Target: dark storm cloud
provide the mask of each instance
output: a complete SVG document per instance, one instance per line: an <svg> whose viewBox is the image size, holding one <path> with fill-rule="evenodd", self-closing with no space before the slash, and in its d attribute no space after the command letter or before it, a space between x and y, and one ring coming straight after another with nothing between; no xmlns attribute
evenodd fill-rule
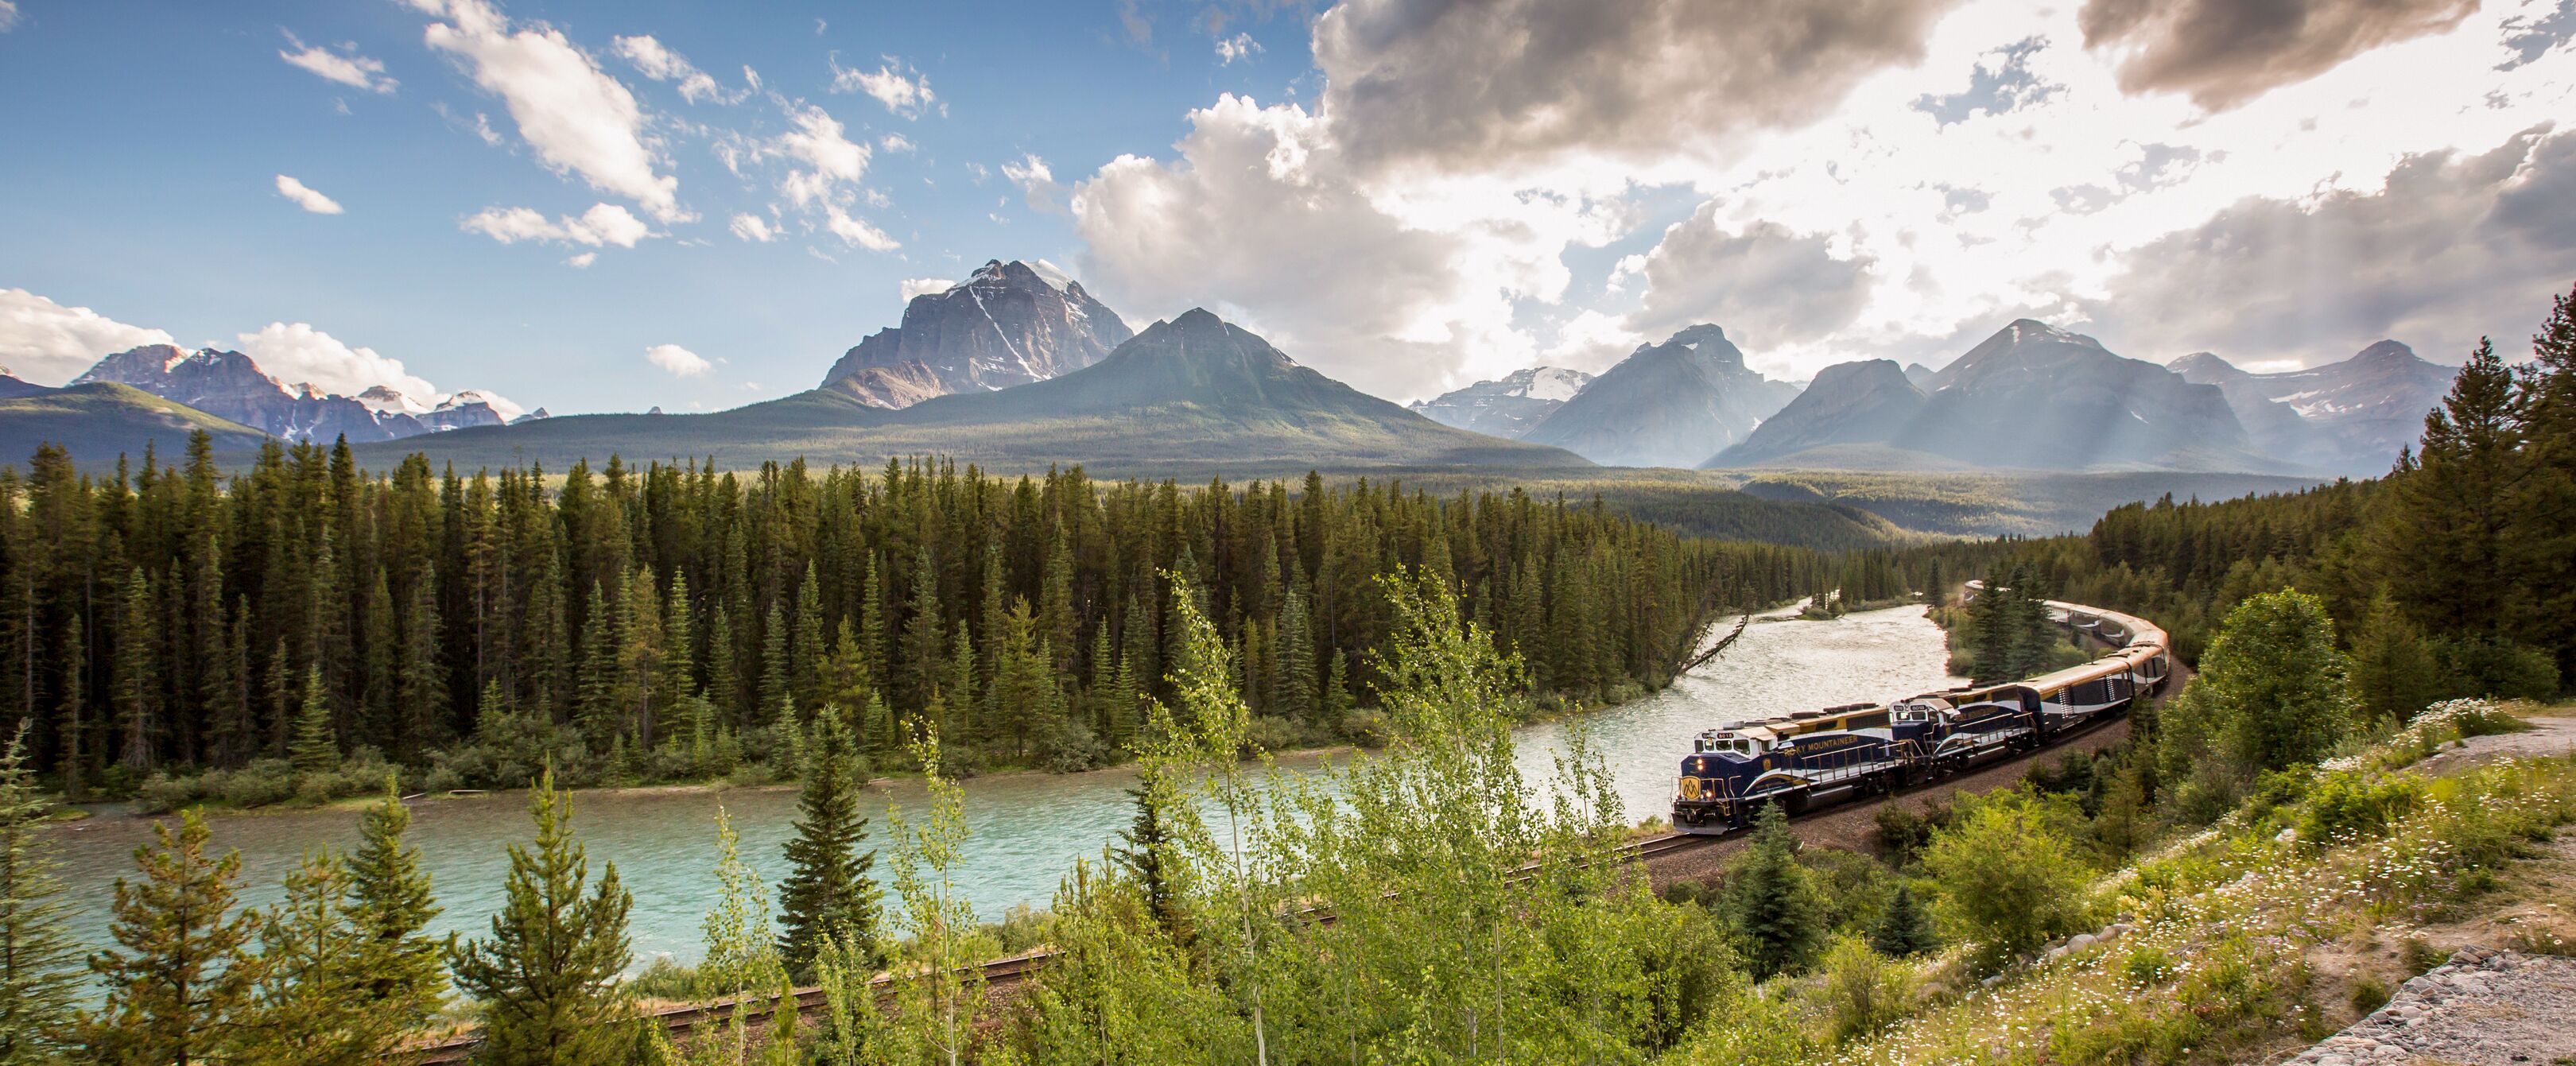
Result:
<svg viewBox="0 0 2576 1066"><path fill-rule="evenodd" d="M2162 359L2198 350L2215 350L2235 361L2292 358L2308 363L2342 357L2381 337L2406 341L2428 358L2455 363L2480 335L2492 335L2509 351L2545 317L2550 299L2576 279L2576 178L2576 131L2554 134L2545 127L2524 132L2493 151L2464 156L2448 152L2409 157L2389 173L2384 192L2331 194L2312 204L2257 198L2238 202L2198 227L2167 235L2132 252L2106 300L2088 309L2102 334L2129 337L2138 357Z"/></svg>
<svg viewBox="0 0 2576 1066"><path fill-rule="evenodd" d="M1847 325L1865 305L1869 292L1871 259L1835 257L1826 234L1799 234L1772 222L1756 222L1735 233L1718 226L1710 203L1671 229L1648 256L1643 270L1648 286L1628 326L1636 332L1656 338L1698 321L1718 323L1748 349L1815 339Z"/></svg>
<svg viewBox="0 0 2576 1066"><path fill-rule="evenodd" d="M1617 157L1651 158L1750 129L1798 124L1824 114L1856 82L1880 66L1917 59L1932 17L1955 0L1428 0L1349 0L1318 18L1312 40L1317 64L1328 77L1323 106L1342 145L1363 165L1413 161L1449 171L1474 171L1545 159L1567 149L1589 149Z"/></svg>
<svg viewBox="0 0 2576 1066"><path fill-rule="evenodd" d="M2120 69L2120 84L2126 91L2178 91L2210 111L2232 107L2275 87L2307 79L2372 48L2448 28L2476 9L2478 0L2088 0L2078 16L2088 48L2127 44L2137 48Z"/></svg>

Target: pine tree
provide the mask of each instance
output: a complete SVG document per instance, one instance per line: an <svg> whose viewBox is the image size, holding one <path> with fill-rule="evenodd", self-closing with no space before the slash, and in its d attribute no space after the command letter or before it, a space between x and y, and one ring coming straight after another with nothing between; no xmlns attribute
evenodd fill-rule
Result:
<svg viewBox="0 0 2576 1066"><path fill-rule="evenodd" d="M308 670L302 701L295 722L294 734L289 753L290 762L299 774L325 773L337 768L341 758L334 730L330 705L325 693L321 670L316 666Z"/></svg>
<svg viewBox="0 0 2576 1066"><path fill-rule="evenodd" d="M154 824L156 844L135 850L140 881L117 880L114 890L112 937L122 947L94 954L88 964L107 991L100 1011L81 1019L81 1041L96 1062L129 1066L178 1066L224 1059L237 1044L261 970L256 958L243 951L253 934L256 914L232 912L241 857L235 851L213 859L204 854L210 834L199 812L189 809L175 834L165 822Z"/></svg>
<svg viewBox="0 0 2576 1066"><path fill-rule="evenodd" d="M1796 859L1797 839L1787 828L1785 815L1776 804L1764 804L1757 818L1748 854L1727 885L1726 912L1746 944L1746 964L1757 980L1803 968L1813 959L1828 929L1813 875Z"/></svg>
<svg viewBox="0 0 2576 1066"><path fill-rule="evenodd" d="M783 846L790 869L780 889L781 927L778 949L793 974L810 975L816 954L828 937L848 936L863 944L874 944L878 931L881 892L869 875L876 852L859 852L869 820L858 813L857 758L850 735L837 713L819 713L794 829L796 835Z"/></svg>
<svg viewBox="0 0 2576 1066"><path fill-rule="evenodd" d="M1286 590L1277 627L1276 644L1278 691L1274 696L1276 712L1300 722L1310 721L1316 716L1318 683L1310 624L1304 594L1292 586Z"/></svg>
<svg viewBox="0 0 2576 1066"><path fill-rule="evenodd" d="M310 853L285 880L285 899L261 914L260 978L254 1016L246 1018L239 1057L244 1061L299 1066L362 1066L382 1060L406 1031L406 1019L379 1009L364 995L360 950L363 935L349 920L349 881L345 865L326 849Z"/></svg>
<svg viewBox="0 0 2576 1066"><path fill-rule="evenodd" d="M1000 637L1003 646L992 698L999 717L996 723L1011 743L1014 758L1025 759L1035 731L1051 726L1062 716L1046 650L1033 639L1034 621L1026 600L1015 600Z"/></svg>
<svg viewBox="0 0 2576 1066"><path fill-rule="evenodd" d="M2354 637L2350 663L2351 691L2363 714L2380 721L2405 721L2434 701L2439 688L2438 663L2423 636L2405 616L2385 586L2374 597Z"/></svg>
<svg viewBox="0 0 2576 1066"><path fill-rule="evenodd" d="M787 721L792 717L791 704L794 697L791 690L788 656L788 629L782 609L774 600L767 613L763 634L762 671L759 696L761 714L766 721L774 722Z"/></svg>
<svg viewBox="0 0 2576 1066"><path fill-rule="evenodd" d="M947 644L942 624L937 573L931 553L925 549L918 553L911 608L903 630L904 676L916 707L925 707L939 685Z"/></svg>
<svg viewBox="0 0 2576 1066"><path fill-rule="evenodd" d="M140 567L134 567L126 581L115 632L116 639L111 690L117 714L116 726L121 738L120 764L133 770L151 767L158 724L155 718L156 698L161 681L156 645L158 613L151 583Z"/></svg>
<svg viewBox="0 0 2576 1066"><path fill-rule="evenodd" d="M360 993L373 1009L397 1021L399 1029L412 1029L426 1022L437 1010L446 985L443 962L444 941L427 936L423 929L441 910L434 901L430 875L421 865L420 851L403 840L411 818L399 796L396 780L389 771L384 796L360 816L361 843L346 862L350 899L348 917L359 938L354 946L361 981Z"/></svg>
<svg viewBox="0 0 2576 1066"><path fill-rule="evenodd" d="M1332 655L1320 703L1320 720L1323 725L1337 734L1343 730L1354 703L1349 686L1346 655L1337 647Z"/></svg>
<svg viewBox="0 0 2576 1066"><path fill-rule="evenodd" d="M818 708L823 702L818 692L818 669L824 658L829 621L825 618L814 566L809 562L799 586L792 629L792 643L789 676L791 687L801 705Z"/></svg>
<svg viewBox="0 0 2576 1066"><path fill-rule="evenodd" d="M84 702L87 661L82 620L76 613L66 623L60 672L59 747L58 762L67 800L78 802L85 798L84 775L88 762L83 743L87 728Z"/></svg>
<svg viewBox="0 0 2576 1066"><path fill-rule="evenodd" d="M1891 958L1903 958L1930 951L1938 946L1938 940L1933 931L1929 912L1914 893L1910 883L1900 882L1888 905L1869 932L1869 945L1874 951Z"/></svg>
<svg viewBox="0 0 2576 1066"><path fill-rule="evenodd" d="M736 663L737 649L730 608L718 601L709 627L707 665L707 695L722 721L730 728L738 728L746 723L741 712L741 685Z"/></svg>
<svg viewBox="0 0 2576 1066"><path fill-rule="evenodd" d="M424 567L411 582L402 617L402 644L396 672L397 698L405 733L406 749L416 756L425 749L449 739L451 706L445 670L439 659L441 628L435 595L437 582L434 568Z"/></svg>
<svg viewBox="0 0 2576 1066"><path fill-rule="evenodd" d="M50 842L43 832L47 811L28 764L27 737L32 723L21 721L0 760L0 1066L30 1066L51 1061L75 1012L77 951L67 929L69 915Z"/></svg>
<svg viewBox="0 0 2576 1066"><path fill-rule="evenodd" d="M491 919L491 934L448 950L458 988L481 1002L483 1016L481 1061L499 1066L622 1066L632 1060L638 1037L619 978L631 959L626 921L633 901L610 863L591 894L583 895L588 870L584 850L572 833L569 794L556 789L551 765L532 790L531 816L536 828L534 846L510 845L505 907Z"/></svg>
<svg viewBox="0 0 2576 1066"><path fill-rule="evenodd" d="M1162 807L1166 799L1156 795L1157 786L1149 769L1147 778L1126 791L1135 810L1130 826L1119 833L1120 844L1111 849L1110 858L1134 880L1146 903L1147 911L1164 935L1180 945L1188 942L1182 888L1177 882L1173 850L1178 845L1166 825Z"/></svg>

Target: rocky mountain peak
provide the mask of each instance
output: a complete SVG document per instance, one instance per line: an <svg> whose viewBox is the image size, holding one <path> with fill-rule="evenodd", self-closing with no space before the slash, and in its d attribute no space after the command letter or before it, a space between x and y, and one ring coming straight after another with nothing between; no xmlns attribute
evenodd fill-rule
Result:
<svg viewBox="0 0 2576 1066"><path fill-rule="evenodd" d="M2352 362L2365 366L2392 366L2409 367L2420 364L2432 365L2415 354L2409 346L2395 340L2383 339L2366 347L2351 358Z"/></svg>
<svg viewBox="0 0 2576 1066"><path fill-rule="evenodd" d="M500 408L517 408L487 393L463 392L434 408L387 386L372 386L354 397L335 394L310 382L282 383L263 371L253 358L239 351L206 349L186 353L172 345L148 345L108 355L75 380L74 384L105 382L124 385L284 439L328 441L344 435L353 442L392 440L440 430L502 424L506 419Z"/></svg>
<svg viewBox="0 0 2576 1066"><path fill-rule="evenodd" d="M2242 379L2251 375L2214 353L2203 351L2185 355L2168 364L2168 369L2194 383L2221 384Z"/></svg>
<svg viewBox="0 0 2576 1066"><path fill-rule="evenodd" d="M1681 330L1663 342L1646 345L1587 384L1580 392L1528 430L1522 440L1561 446L1594 461L1611 465L1693 467L1735 442L1797 395L1795 386L1762 377L1745 366L1742 353L1716 325L1700 324Z"/></svg>
<svg viewBox="0 0 2576 1066"><path fill-rule="evenodd" d="M873 368L894 373L873 375L857 389L842 389L873 405L915 402L930 395L998 389L1045 379L1094 364L1134 335L1122 319L1053 267L1019 261L988 260L965 280L940 292L919 294L906 305L900 325L877 331L843 354L823 378L826 389ZM907 363L928 369L929 392L921 391L918 372ZM898 378L900 388L885 387Z"/></svg>
<svg viewBox="0 0 2576 1066"><path fill-rule="evenodd" d="M1592 375L1568 368L1540 366L1521 369L1499 379L1481 381L1428 400L1416 401L1407 408L1448 426L1514 439L1576 395L1594 379Z"/></svg>

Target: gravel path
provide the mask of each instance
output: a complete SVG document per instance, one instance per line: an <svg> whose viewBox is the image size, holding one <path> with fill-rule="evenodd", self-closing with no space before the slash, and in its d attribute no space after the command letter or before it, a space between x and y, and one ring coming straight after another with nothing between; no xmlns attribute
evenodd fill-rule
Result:
<svg viewBox="0 0 2576 1066"><path fill-rule="evenodd" d="M2469 947L2454 954L2449 962L2407 982L2384 1007L2290 1061L2318 1066L2381 1066L2432 1061L2470 1066L2576 1063L2576 959Z"/></svg>
<svg viewBox="0 0 2576 1066"><path fill-rule="evenodd" d="M2458 746L2444 750L2417 763L2411 768L2430 776L2444 776L2508 755L2543 756L2564 755L2576 748L2576 717L2567 716L2564 708L2551 708L2539 713L2527 713L2520 716L2532 729L2524 731L2469 738Z"/></svg>

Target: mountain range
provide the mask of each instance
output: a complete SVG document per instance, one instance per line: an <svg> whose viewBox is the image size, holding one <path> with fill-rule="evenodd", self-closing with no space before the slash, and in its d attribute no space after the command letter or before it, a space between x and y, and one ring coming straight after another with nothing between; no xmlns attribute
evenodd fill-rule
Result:
<svg viewBox="0 0 2576 1066"><path fill-rule="evenodd" d="M1891 471L2227 472L2302 476L2381 472L2446 389L2455 370L2419 360L2404 345L2385 340L2344 361L2288 373L2250 373L2204 351L2163 366L2115 355L2095 339L2027 319L2015 321L1939 370L1875 359L1830 366L1804 386L1763 377L1717 324L1694 325L1636 350L1601 374L1538 366L1399 408L1304 367L1263 339L1198 308L1135 334L1123 318L1044 262L991 260L963 281L908 300L899 325L874 332L841 355L814 390L725 412L548 417L471 390L428 403L380 386L349 397L279 381L243 352L150 345L109 354L64 390L0 375L0 452L24 456L41 440L69 441L82 461L108 461L154 442L172 452L198 427L235 452L267 440L346 440L376 461L416 451L474 466L541 462L558 469L576 459L710 457L731 467L794 458L871 463L890 455L938 454L1015 470L1078 462L1110 475L1311 469L1617 466Z"/></svg>
<svg viewBox="0 0 2576 1066"><path fill-rule="evenodd" d="M519 425L477 428L357 448L361 460L383 464L415 450L464 466L539 462L559 470L575 459L708 457L729 468L796 458L871 465L893 457L934 454L997 469L1034 470L1079 463L1107 475L1285 474L1319 468L1506 466L1516 468L1589 468L1583 458L1560 449L1510 441L1445 426L1299 365L1264 339L1199 308L1138 332L1095 364L1011 388L941 395L891 410L832 386L724 412L704 414L563 416Z"/></svg>
<svg viewBox="0 0 2576 1066"><path fill-rule="evenodd" d="M2458 369L2423 360L2403 343L2384 339L2341 361L2297 371L2253 374L2209 352L2191 353L2168 366L2190 382L2219 387L2260 451L2333 473L2367 477L2387 472L2397 452L2420 439L2424 417L2447 393Z"/></svg>
<svg viewBox="0 0 2576 1066"><path fill-rule="evenodd" d="M1603 465L1694 467L1740 439L1799 394L1795 385L1768 379L1746 367L1742 353L1716 325L1701 324L1683 329L1662 343L1642 345L1520 435L1523 441L1560 446Z"/></svg>
<svg viewBox="0 0 2576 1066"><path fill-rule="evenodd" d="M825 374L820 388L839 391L869 406L900 409L937 395L997 390L1044 380L1095 364L1133 335L1126 322L1069 278L1016 260L1007 263L989 260L962 283L909 300L899 326L882 329L847 351Z"/></svg>
<svg viewBox="0 0 2576 1066"><path fill-rule="evenodd" d="M192 352L158 343L109 354L73 381L73 385L108 382L126 385L283 439L329 441L344 437L354 442L393 440L453 429L503 424L514 407L482 392L466 391L428 405L379 384L353 397L325 392L310 384L286 385L262 371L253 359L241 352L202 349ZM528 414L544 418L542 410Z"/></svg>
<svg viewBox="0 0 2576 1066"><path fill-rule="evenodd" d="M1481 381L1436 397L1407 405L1408 409L1445 425L1506 438L1518 438L1592 382L1595 375L1567 368L1541 366L1522 369L1501 379Z"/></svg>
<svg viewBox="0 0 2576 1066"><path fill-rule="evenodd" d="M1844 469L2221 470L2264 473L2299 473L2298 465L2259 454L2218 388L2194 384L2158 365L2113 354L2093 338L2024 318L2016 320L1931 376L1927 390L1887 360L1829 367L1797 402L1709 462L1712 467L1807 466Z"/></svg>

